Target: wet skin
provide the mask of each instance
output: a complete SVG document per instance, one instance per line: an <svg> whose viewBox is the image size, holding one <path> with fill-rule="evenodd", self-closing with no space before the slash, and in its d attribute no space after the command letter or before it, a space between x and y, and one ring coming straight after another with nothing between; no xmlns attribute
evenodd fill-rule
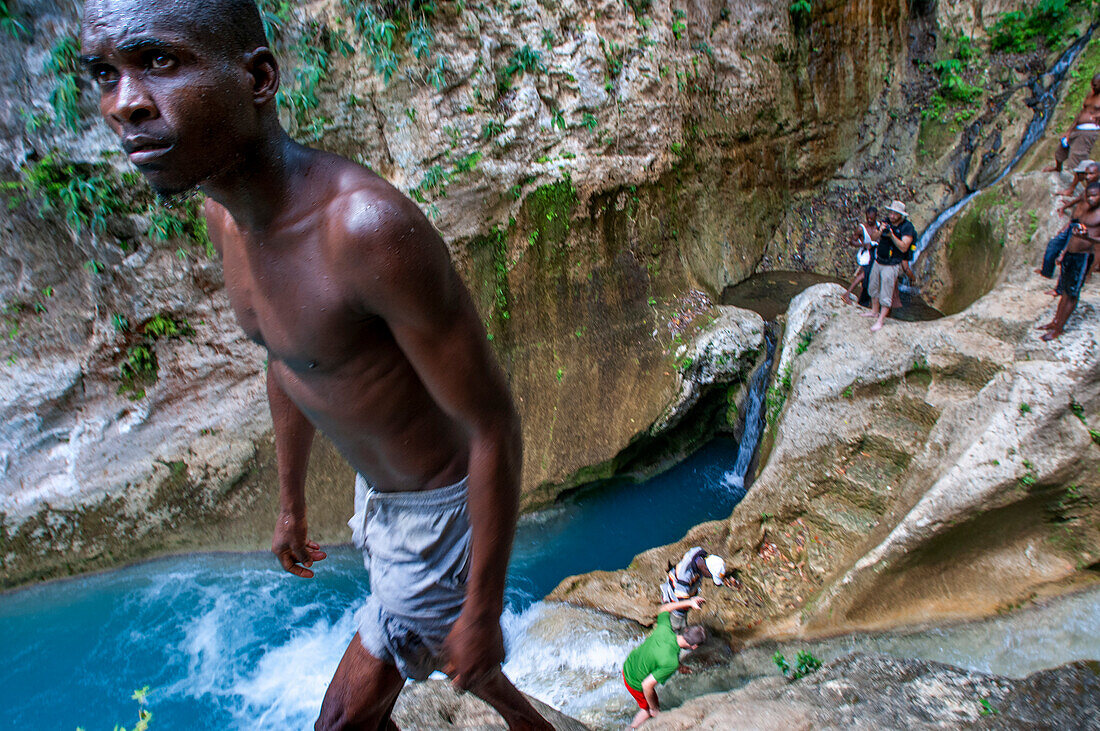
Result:
<svg viewBox="0 0 1100 731"><path fill-rule="evenodd" d="M209 196L204 208L212 241L222 256L227 294L245 334L268 350L267 384L276 440L281 506L272 548L285 570L307 579L325 554L307 535L304 483L312 438L317 427L331 439L356 470L382 491L428 490L452 484L468 474L471 556L466 603L446 642L447 670L458 686L480 692L517 728L549 728L507 682L499 670L504 654L499 624L506 570L517 516L521 450L518 419L503 375L488 346L484 328L441 239L415 205L385 181L353 162L294 143L279 126L274 103L280 71L267 47L232 53L213 48L198 32L179 28L189 2L129 2L88 2L82 43L86 65L100 90L102 114L134 162L158 192L175 193L199 187ZM385 723L402 679L393 669L365 655L355 638L326 696L319 727ZM348 692L349 687L370 688L370 694Z"/></svg>
<svg viewBox="0 0 1100 731"><path fill-rule="evenodd" d="M1075 208L1073 216L1079 221L1072 229L1072 234L1063 253L1076 253L1095 252L1100 241L1100 187L1091 187L1086 190L1083 201ZM1076 306L1078 300L1063 293L1060 298L1051 322L1041 325L1038 329L1048 331L1040 338L1045 341L1054 340L1062 334L1065 325Z"/></svg>

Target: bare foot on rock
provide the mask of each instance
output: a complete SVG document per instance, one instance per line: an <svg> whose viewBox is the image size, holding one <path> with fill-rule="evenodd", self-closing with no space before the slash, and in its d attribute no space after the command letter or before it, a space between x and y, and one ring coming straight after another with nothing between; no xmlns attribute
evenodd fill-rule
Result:
<svg viewBox="0 0 1100 731"><path fill-rule="evenodd" d="M882 321L876 321L870 328L871 332L876 332L882 329L883 325Z"/></svg>
<svg viewBox="0 0 1100 731"><path fill-rule="evenodd" d="M1058 329L1052 329L1042 336L1040 340L1048 342L1053 340L1059 337L1063 332L1062 330Z"/></svg>

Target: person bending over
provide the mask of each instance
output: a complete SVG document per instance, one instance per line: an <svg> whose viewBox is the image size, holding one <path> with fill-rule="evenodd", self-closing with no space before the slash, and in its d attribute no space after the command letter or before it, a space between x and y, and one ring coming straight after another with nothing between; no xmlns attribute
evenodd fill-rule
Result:
<svg viewBox="0 0 1100 731"><path fill-rule="evenodd" d="M665 603L673 603L695 597L699 593L701 582L704 577L712 580L716 586L723 586L727 581L734 586L738 582L732 574L728 579L724 559L699 547L694 547L687 550L679 562L674 566L669 563L667 575L660 588L661 601ZM676 631L686 626L688 606L670 611L672 626Z"/></svg>
<svg viewBox="0 0 1100 731"><path fill-rule="evenodd" d="M917 237L917 233L912 223L908 220L904 203L895 200L887 208L888 224L884 230L875 253L875 263L870 275L869 293L872 299L870 312L861 313L862 316L876 318L870 329L875 332L882 328L893 304L895 289L903 261L907 263L911 248Z"/></svg>
<svg viewBox="0 0 1100 731"><path fill-rule="evenodd" d="M267 386L277 451L280 506L271 547L282 568L307 579L326 554L309 538L304 483L315 429L322 429L357 471L353 537L369 570L371 593L357 617L358 627L325 694L315 728L396 728L389 715L406 678L422 679L438 668L494 706L512 728L551 728L501 672L504 651L499 620L517 513L521 448L518 416L469 294L453 268L443 241L414 204L391 185L357 163L295 143L282 128L275 109L281 71L264 35L260 14L252 0L87 0L83 28L83 60L100 92L100 111L133 162L160 195L177 195L198 187L208 196L204 210L212 241L222 258L226 291L244 333L268 350Z"/></svg>
<svg viewBox="0 0 1100 731"><path fill-rule="evenodd" d="M1067 320L1076 307L1081 289L1092 264L1097 246L1100 241L1100 183L1093 183L1086 188L1085 195L1086 210L1078 215L1078 222L1072 226L1072 232L1061 259L1061 272L1056 289L1059 299L1054 316L1051 322L1038 328L1047 331L1041 338L1045 341L1054 340L1062 334Z"/></svg>
<svg viewBox="0 0 1100 731"><path fill-rule="evenodd" d="M657 620L653 630L646 640L629 654L623 666L623 679L628 691L640 707L629 728L636 729L660 712L659 702L656 692L656 685L665 683L680 666L680 649L694 650L706 641L706 631L700 626L686 627L679 631L674 630L670 620L670 612L700 607L704 600L698 597L664 604L659 607Z"/></svg>
<svg viewBox="0 0 1100 731"><path fill-rule="evenodd" d="M873 266L873 251L880 239L884 225L878 221L877 210L873 205L865 210L865 221L859 225L860 230L847 245L858 248L857 259L857 269L849 287L842 297L845 303L851 302L852 293L856 286L861 286L861 293L858 299L859 305L869 304L868 286L870 271Z"/></svg>

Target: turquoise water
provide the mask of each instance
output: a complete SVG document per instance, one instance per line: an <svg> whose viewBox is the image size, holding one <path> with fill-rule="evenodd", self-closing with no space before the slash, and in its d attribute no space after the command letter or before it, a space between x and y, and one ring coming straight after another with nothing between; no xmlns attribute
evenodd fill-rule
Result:
<svg viewBox="0 0 1100 731"><path fill-rule="evenodd" d="M0 666L0 685L4 690L1 728L112 729L117 722L130 727L137 716L131 690L148 685L154 729L294 729L311 727L324 690L354 630L353 611L361 604L368 580L359 555L347 547L336 547L309 582L279 571L269 554L201 554L166 558L96 575L41 585L0 595L0 640L5 660ZM619 663L639 635L629 626L595 629L582 648L569 638L581 620L576 615L559 627L539 600L567 576L592 570L624 568L639 551L678 540L695 523L727 516L744 493L730 468L737 462L737 444L719 438L676 467L643 483L613 482L520 522L509 573L508 608L503 621L510 657L505 669L522 689L561 706L590 691L589 705L614 697L614 683L594 688L585 675L614 677Z"/></svg>

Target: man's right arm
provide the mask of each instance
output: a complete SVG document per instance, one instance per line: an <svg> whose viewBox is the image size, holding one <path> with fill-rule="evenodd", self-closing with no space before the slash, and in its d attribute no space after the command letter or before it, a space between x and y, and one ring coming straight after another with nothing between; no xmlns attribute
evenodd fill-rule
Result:
<svg viewBox="0 0 1100 731"><path fill-rule="evenodd" d="M280 385L269 364L267 372L267 393L274 427L279 485L279 511L272 542L272 550L285 570L303 578L312 578L313 573L310 569L313 563L327 557L318 544L307 539L305 491L305 479L315 428L290 399Z"/></svg>

